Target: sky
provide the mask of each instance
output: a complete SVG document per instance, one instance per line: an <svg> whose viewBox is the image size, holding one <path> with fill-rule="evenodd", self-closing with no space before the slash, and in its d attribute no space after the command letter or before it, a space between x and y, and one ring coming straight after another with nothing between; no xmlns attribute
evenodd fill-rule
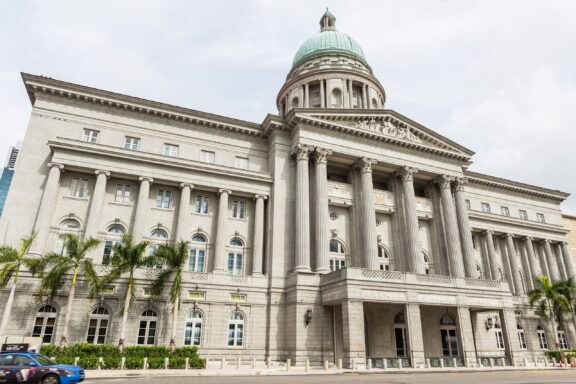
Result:
<svg viewBox="0 0 576 384"><path fill-rule="evenodd" d="M475 151L471 170L576 194L576 129L572 116L576 109L576 2L556 0L457 0L323 0L253 0L167 1L159 0L39 1L22 0L4 3L0 17L0 160L7 156L8 147L24 137L31 109L20 75L25 72L260 123L268 113L276 113L275 98L291 66L292 59L300 44L319 30L318 22L326 7L337 17L337 28L359 42L375 74L387 92L386 106ZM576 197L571 197L561 206L565 212L576 214Z"/></svg>

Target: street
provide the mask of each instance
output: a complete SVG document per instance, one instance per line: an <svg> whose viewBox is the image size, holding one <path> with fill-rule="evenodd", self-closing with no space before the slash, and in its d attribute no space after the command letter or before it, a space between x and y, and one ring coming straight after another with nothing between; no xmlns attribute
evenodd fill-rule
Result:
<svg viewBox="0 0 576 384"><path fill-rule="evenodd" d="M131 381L135 384L146 384L150 383L175 384L193 383L206 384L227 384L231 383L244 384L262 384L266 383L281 384L309 384L357 383L400 384L417 383L436 384L455 383L476 384L499 383L503 384L566 383L576 383L576 370L557 371L547 370L537 371L517 371L485 372L453 373L418 373L396 374L356 374L334 375L321 375L257 376L231 377L230 376L208 377L137 377L113 379L88 380L88 383L119 383Z"/></svg>

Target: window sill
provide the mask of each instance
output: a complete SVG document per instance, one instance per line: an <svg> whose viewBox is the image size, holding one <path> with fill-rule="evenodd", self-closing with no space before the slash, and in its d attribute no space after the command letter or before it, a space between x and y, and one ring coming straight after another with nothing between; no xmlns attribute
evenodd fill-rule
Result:
<svg viewBox="0 0 576 384"><path fill-rule="evenodd" d="M241 218L229 217L230 220L243 221L247 221L247 219L245 218Z"/></svg>
<svg viewBox="0 0 576 384"><path fill-rule="evenodd" d="M133 206L133 203L123 203L117 202L113 201L115 202L109 202L109 205L121 206L125 206L130 207L128 206Z"/></svg>
<svg viewBox="0 0 576 384"><path fill-rule="evenodd" d="M174 209L170 208L164 208L152 207L152 210L167 212L174 212Z"/></svg>
<svg viewBox="0 0 576 384"><path fill-rule="evenodd" d="M64 199L69 200L86 201L90 200L89 199L88 197L81 197L67 196L63 196Z"/></svg>
<svg viewBox="0 0 576 384"><path fill-rule="evenodd" d="M192 212L193 215L204 216L211 216L211 214L210 213L206 213Z"/></svg>

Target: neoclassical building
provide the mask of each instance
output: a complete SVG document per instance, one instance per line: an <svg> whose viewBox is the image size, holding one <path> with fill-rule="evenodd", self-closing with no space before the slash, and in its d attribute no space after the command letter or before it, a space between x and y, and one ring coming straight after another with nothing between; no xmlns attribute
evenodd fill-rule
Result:
<svg viewBox="0 0 576 384"><path fill-rule="evenodd" d="M204 358L252 357L315 364L342 359L345 366L370 364L374 366L475 365L493 362L521 365L542 361L544 350L576 345L576 336L572 319L554 328L528 307L526 293L533 288L533 276L544 274L556 280L575 276L559 205L569 194L469 171L474 152L385 106L386 94L357 42L335 28L335 17L327 11L320 20L320 31L301 45L277 97L278 114L270 114L257 124L29 74L21 75L32 105L32 113L0 227L0 235L5 244L17 246L21 238L35 231L37 235L30 253L37 255L62 251L62 234L73 233L102 239L101 247L91 256L104 274L114 245L126 233L150 242L149 253L166 241L188 240L190 251L176 332L178 345L198 345ZM126 285L122 279L106 288L97 299L89 299L84 281L73 306L70 342L117 343ZM37 279L24 276L8 324L8 335L41 336L47 342L59 342L66 306L68 280L52 300L36 295ZM127 344L166 345L171 335L171 305L167 297L151 297L150 286L162 266L138 271L138 292L130 312ZM0 303L9 295L7 289L0 291Z"/></svg>

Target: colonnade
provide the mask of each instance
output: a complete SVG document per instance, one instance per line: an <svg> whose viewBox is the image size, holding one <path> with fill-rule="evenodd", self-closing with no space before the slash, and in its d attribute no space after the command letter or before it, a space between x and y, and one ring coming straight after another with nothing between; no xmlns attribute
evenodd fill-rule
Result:
<svg viewBox="0 0 576 384"><path fill-rule="evenodd" d="M30 252L39 255L46 253L46 245L52 223L60 185L61 176L65 165L56 163L48 163L50 170L40 204L34 228L36 235ZM213 271L223 273L226 269L226 240L229 234L227 226L229 211L229 197L233 192L226 189L220 189L215 239ZM95 170L96 182L91 197L84 234L87 237L97 237L103 221L102 216L104 209L107 181L111 174L108 170ZM264 242L264 220L266 195L255 194L253 235L252 242L252 275L259 275L263 274ZM154 179L145 175L138 178L140 185L137 200L135 204L134 222L131 229L131 233L135 241L141 241L144 236L148 213L150 209L149 204L150 187ZM196 187L189 183L180 183L181 194L178 209L174 240L187 240L190 234L188 230L189 224L191 191Z"/></svg>

